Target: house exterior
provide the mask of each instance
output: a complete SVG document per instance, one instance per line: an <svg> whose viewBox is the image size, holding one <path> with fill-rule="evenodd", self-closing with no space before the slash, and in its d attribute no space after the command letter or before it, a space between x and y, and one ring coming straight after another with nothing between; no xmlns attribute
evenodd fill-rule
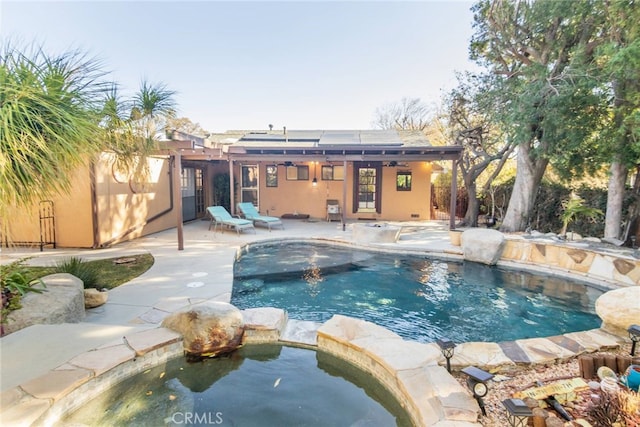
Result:
<svg viewBox="0 0 640 427"><path fill-rule="evenodd" d="M207 206L221 204L236 214L236 203L253 202L262 214L327 219L327 200L338 201L339 216L330 216L343 222L354 220L426 220L433 219L431 185L434 161L452 161L452 169L462 150L460 146L431 146L422 132L386 130L285 130L278 131L231 131L211 135L206 142L196 138L162 142L156 154L146 159L149 173L142 177L118 170L112 153L104 153L88 167L78 171L70 194L56 197L30 209L17 211L2 223L3 243L64 247L99 248L174 227L178 229L178 248L182 249L182 223L205 217ZM454 178L451 191L456 191Z"/></svg>

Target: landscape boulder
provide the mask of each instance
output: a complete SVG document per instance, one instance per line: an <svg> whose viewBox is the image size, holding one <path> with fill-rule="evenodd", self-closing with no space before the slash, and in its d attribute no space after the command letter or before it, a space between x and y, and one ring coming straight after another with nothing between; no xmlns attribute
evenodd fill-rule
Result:
<svg viewBox="0 0 640 427"><path fill-rule="evenodd" d="M21 299L22 308L10 312L4 325L4 333L8 334L33 325L44 324L76 323L83 320L85 315L84 300L84 288L83 283L79 278L67 273L59 273L46 276L41 279L45 286L44 293L27 292Z"/></svg>
<svg viewBox="0 0 640 427"><path fill-rule="evenodd" d="M461 238L461 244L463 252L463 259L467 261L471 261L489 265L495 265L501 257L505 244L505 236L499 231L491 229L473 228L463 231Z"/></svg>
<svg viewBox="0 0 640 427"><path fill-rule="evenodd" d="M86 309L98 307L106 303L108 296L108 292L101 292L94 288L89 288L84 290L84 304Z"/></svg>
<svg viewBox="0 0 640 427"><path fill-rule="evenodd" d="M597 315L603 320L602 329L619 336L628 337L627 329L633 324L640 324L640 286L631 286L606 292L597 299L595 303L595 308Z"/></svg>
<svg viewBox="0 0 640 427"><path fill-rule="evenodd" d="M162 322L162 326L177 332L183 336L184 349L188 356L203 357L211 357L233 351L240 346L244 331L244 323L241 311L233 305L222 302L209 301L204 303L189 306L166 317Z"/></svg>

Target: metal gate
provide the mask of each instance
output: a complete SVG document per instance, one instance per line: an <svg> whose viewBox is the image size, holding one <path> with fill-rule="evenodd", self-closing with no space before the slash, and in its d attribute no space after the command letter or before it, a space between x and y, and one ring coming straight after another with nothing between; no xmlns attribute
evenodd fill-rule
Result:
<svg viewBox="0 0 640 427"><path fill-rule="evenodd" d="M432 188L432 203L434 208L436 220L449 220L450 216L451 190L450 186L434 186ZM455 215L456 220L461 220L464 218L468 204L467 194L464 188L457 188L456 212Z"/></svg>
<svg viewBox="0 0 640 427"><path fill-rule="evenodd" d="M41 252L45 246L52 246L55 250L56 246L55 224L54 207L54 203L50 200L46 200L39 203L39 241L9 241L8 233L4 233L5 238L3 242L5 247L9 247L10 245L21 246L30 246L39 245Z"/></svg>
<svg viewBox="0 0 640 427"><path fill-rule="evenodd" d="M44 246L52 245L55 250L56 246L55 225L54 204L52 200L40 201L39 211L40 233L40 251L43 251Z"/></svg>

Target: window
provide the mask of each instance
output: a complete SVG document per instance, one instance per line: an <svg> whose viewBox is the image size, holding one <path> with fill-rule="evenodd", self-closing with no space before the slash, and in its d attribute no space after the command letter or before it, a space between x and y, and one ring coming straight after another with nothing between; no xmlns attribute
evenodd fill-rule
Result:
<svg viewBox="0 0 640 427"><path fill-rule="evenodd" d="M258 206L258 165L241 165L241 202L251 202Z"/></svg>
<svg viewBox="0 0 640 427"><path fill-rule="evenodd" d="M267 165L266 168L266 187L277 187L278 185L277 166L275 165Z"/></svg>
<svg viewBox="0 0 640 427"><path fill-rule="evenodd" d="M328 165L322 165L322 180L328 181L333 180L344 180L344 168L342 165L338 166Z"/></svg>
<svg viewBox="0 0 640 427"><path fill-rule="evenodd" d="M407 171L398 171L397 174L397 180L396 178L397 186L397 191L411 191L412 175L412 173Z"/></svg>
<svg viewBox="0 0 640 427"><path fill-rule="evenodd" d="M308 164L303 166L287 166L286 171L286 180L309 180L309 168Z"/></svg>

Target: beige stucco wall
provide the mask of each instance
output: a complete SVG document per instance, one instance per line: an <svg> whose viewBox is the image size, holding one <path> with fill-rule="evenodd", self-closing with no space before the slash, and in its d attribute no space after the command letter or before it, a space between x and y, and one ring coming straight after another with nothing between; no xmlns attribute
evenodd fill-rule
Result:
<svg viewBox="0 0 640 427"><path fill-rule="evenodd" d="M150 170L148 176L142 179L137 178L133 175L120 173L114 168L113 155L108 153L103 153L96 165L96 192L99 246L111 244L123 240L128 240L176 226L176 212L171 203L171 178L169 160L163 157L146 159Z"/></svg>
<svg viewBox="0 0 640 427"><path fill-rule="evenodd" d="M167 158L149 158L150 173L149 179L139 182L123 174L113 172L113 154L103 153L95 163L97 221L98 247L103 246L149 234L176 226L176 209L171 209L169 162ZM92 209L90 166L78 168L71 180L72 184L70 193L51 197L54 203L55 229L57 247L94 248L94 223ZM39 242L40 236L38 205L32 207L12 211L9 216L3 236L14 242ZM150 221L155 216L159 217Z"/></svg>
<svg viewBox="0 0 640 427"><path fill-rule="evenodd" d="M353 166L350 162L345 173L346 183L346 219L368 218L386 220L430 220L431 180L431 164L427 162L413 162L404 167L383 167L382 186L382 213L352 213L353 187ZM344 181L324 181L321 174L322 166L330 163L319 163L315 167L318 184L315 188L312 182L314 175L314 164L310 162L296 164L309 166L309 181L290 181L286 179L286 169L283 165L278 166L278 187L266 187L266 166L274 162L253 162L259 166L259 208L261 213L276 216L294 213L307 214L314 218L326 218L326 199L338 199L341 206L345 210L343 202ZM396 175L397 171L412 171L412 191L396 191ZM240 184L240 164L235 164L234 171L237 187L237 202L239 202ZM342 165L342 162L337 162L332 165Z"/></svg>
<svg viewBox="0 0 640 427"><path fill-rule="evenodd" d="M80 167L71 179L72 184L70 194L54 195L50 198L54 206L55 228L55 235L57 247L91 247L93 241L92 232L90 180L88 167ZM22 244L26 242L34 242L33 247L39 246L40 236L39 203L29 207L10 210L8 215L3 224L3 239Z"/></svg>

